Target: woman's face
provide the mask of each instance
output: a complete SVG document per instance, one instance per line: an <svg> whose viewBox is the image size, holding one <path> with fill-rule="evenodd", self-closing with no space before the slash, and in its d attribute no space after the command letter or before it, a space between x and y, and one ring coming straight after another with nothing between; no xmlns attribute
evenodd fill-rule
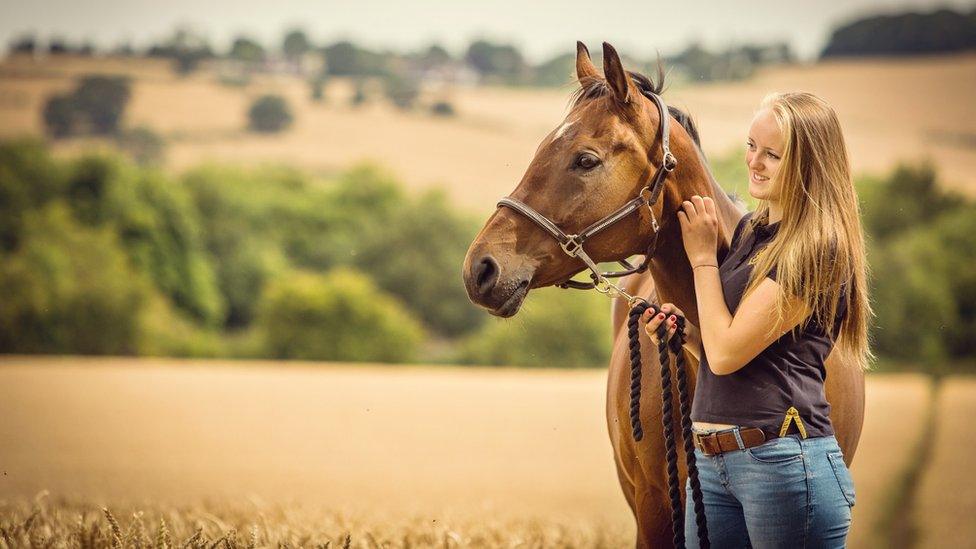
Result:
<svg viewBox="0 0 976 549"><path fill-rule="evenodd" d="M752 122L748 135L745 159L749 173L749 194L757 199L773 201L778 200L779 195L778 190L773 188L773 183L782 157L784 141L772 111L768 109L762 109L757 113Z"/></svg>

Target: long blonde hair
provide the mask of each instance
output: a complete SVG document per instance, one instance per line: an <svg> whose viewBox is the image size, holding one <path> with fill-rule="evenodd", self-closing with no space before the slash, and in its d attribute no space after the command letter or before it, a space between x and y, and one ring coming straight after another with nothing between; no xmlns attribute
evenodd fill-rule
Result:
<svg viewBox="0 0 976 549"><path fill-rule="evenodd" d="M778 322L782 322L786 309L786 295L801 297L806 309L806 320L811 316L831 334L841 295L841 284L846 285L849 302L834 349L844 354L844 361L868 370L874 358L868 339L868 321L873 314L869 301L867 285L868 272L858 199L853 184L847 150L837 115L831 106L812 93L770 93L763 100L759 109L770 109L784 138L784 146L779 169L772 184L779 192L782 216L775 238L760 254L744 293L752 292L775 265L781 290L776 305ZM769 202L760 200L750 226L743 230L754 230L756 224L769 222ZM802 329L803 321L793 331Z"/></svg>

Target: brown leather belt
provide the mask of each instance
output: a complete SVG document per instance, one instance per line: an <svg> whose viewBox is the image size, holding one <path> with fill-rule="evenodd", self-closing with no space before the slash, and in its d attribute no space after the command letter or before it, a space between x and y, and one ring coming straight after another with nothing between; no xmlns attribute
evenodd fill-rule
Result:
<svg viewBox="0 0 976 549"><path fill-rule="evenodd" d="M704 455L715 455L734 450L742 450L762 444L771 437L760 428L754 428L729 429L705 434L693 433L693 443ZM739 438L735 437L738 430Z"/></svg>

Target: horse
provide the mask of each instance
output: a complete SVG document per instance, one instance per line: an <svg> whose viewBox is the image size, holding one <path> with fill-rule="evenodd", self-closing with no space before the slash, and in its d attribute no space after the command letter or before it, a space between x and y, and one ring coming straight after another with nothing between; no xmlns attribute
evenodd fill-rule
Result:
<svg viewBox="0 0 976 549"><path fill-rule="evenodd" d="M720 220L717 256L721 261L729 251L731 234L744 213L744 205L727 195L709 171L694 124L687 114L673 107L663 108L664 70L659 62L656 83L644 75L625 70L614 47L603 43L603 76L598 72L585 45L577 42L576 73L579 86L566 118L542 140L518 185L489 218L470 245L462 265L463 279L469 299L495 316L506 318L516 315L529 290L555 285L563 287L581 286L571 278L587 268L596 273L594 263L618 262L629 267L628 258L644 254L642 268L629 268L611 293L602 287L610 296L639 296L652 303L672 302L685 313L687 323L699 324L692 268L684 250L677 213L683 201L694 195L713 197ZM606 417L619 482L637 525L636 547L670 546L672 527L665 466L659 363L648 337L641 331L643 365L641 407L645 433L640 442L634 441L630 420L630 355L626 326L631 300L613 299L611 309L614 342L608 370ZM864 406L864 372L832 353L827 359L826 396L831 405L830 417L848 465L855 455L863 424ZM592 235L585 229L610 217L648 190L647 180L660 181L659 195L630 209ZM686 352L684 364L693 395L699 361ZM587 241L561 242L559 234L574 235L587 232ZM678 460L681 487L688 474L683 460ZM675 416L675 431L680 431L679 418ZM547 229L540 217L552 222Z"/></svg>

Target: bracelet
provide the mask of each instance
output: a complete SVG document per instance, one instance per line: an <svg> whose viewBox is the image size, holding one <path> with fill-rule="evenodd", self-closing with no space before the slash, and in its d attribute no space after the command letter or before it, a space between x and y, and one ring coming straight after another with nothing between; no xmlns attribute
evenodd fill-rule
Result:
<svg viewBox="0 0 976 549"><path fill-rule="evenodd" d="M693 266L693 270L699 267L706 267L706 266L710 267L714 267L718 268L718 265L714 264L699 264L701 265L697 265Z"/></svg>

